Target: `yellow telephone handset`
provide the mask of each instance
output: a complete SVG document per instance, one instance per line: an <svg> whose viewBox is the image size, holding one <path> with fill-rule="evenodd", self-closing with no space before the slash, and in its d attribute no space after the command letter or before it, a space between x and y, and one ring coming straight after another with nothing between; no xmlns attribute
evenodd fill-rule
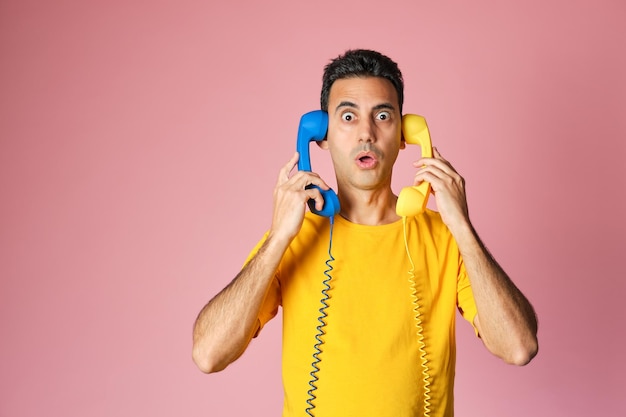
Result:
<svg viewBox="0 0 626 417"><path fill-rule="evenodd" d="M396 213L400 216L405 217L418 215L425 210L431 189L430 183L423 182L417 186L411 186L403 188L399 194L396 206ZM402 129L405 140L407 144L418 144L421 148L422 157L433 157L432 144L428 128L424 117L413 114L405 114L402 119Z"/></svg>

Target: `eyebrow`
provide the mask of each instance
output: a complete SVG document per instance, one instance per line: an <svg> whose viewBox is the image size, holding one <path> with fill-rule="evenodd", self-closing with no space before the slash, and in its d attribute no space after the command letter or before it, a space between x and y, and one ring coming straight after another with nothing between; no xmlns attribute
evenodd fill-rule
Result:
<svg viewBox="0 0 626 417"><path fill-rule="evenodd" d="M335 109L335 113L344 107L348 107L352 108L359 109L359 106L355 103L348 101L343 101L339 103ZM395 110L395 108L392 104L388 103L382 103L373 107L373 110L380 110L382 109Z"/></svg>

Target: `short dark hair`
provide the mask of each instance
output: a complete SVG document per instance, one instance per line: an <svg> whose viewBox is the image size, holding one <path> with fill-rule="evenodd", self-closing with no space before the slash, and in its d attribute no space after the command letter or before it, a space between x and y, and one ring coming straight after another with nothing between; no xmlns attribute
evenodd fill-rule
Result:
<svg viewBox="0 0 626 417"><path fill-rule="evenodd" d="M394 87L397 93L400 113L402 113L404 83L401 71L396 63L388 57L376 51L364 49L347 50L343 55L338 56L325 66L324 71L320 102L322 110L328 111L328 103L331 86L336 80L341 79L357 77L380 77L389 80Z"/></svg>

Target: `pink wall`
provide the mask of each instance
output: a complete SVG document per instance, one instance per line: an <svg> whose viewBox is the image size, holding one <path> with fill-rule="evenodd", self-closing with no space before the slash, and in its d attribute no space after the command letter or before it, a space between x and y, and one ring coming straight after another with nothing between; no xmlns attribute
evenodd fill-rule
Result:
<svg viewBox="0 0 626 417"><path fill-rule="evenodd" d="M191 327L198 310L235 275L249 249L269 225L274 179L293 151L299 114L317 108L322 66L348 47L376 48L398 60L406 78L406 110L427 116L436 145L467 179L472 217L485 242L535 305L540 317L540 355L527 368L513 368L488 355L466 325L460 326L457 401L458 416L569 416L625 414L624 308L624 274L626 110L626 6L619 0L501 2L497 1L309 2L111 1L107 2L7 0L0 4L0 416L277 416L281 407L279 356L280 322L275 319L241 359L223 373L203 376L191 362ZM410 148L402 154L395 179L398 188L413 178L409 163L417 154ZM333 184L326 154L315 153L313 165Z"/></svg>

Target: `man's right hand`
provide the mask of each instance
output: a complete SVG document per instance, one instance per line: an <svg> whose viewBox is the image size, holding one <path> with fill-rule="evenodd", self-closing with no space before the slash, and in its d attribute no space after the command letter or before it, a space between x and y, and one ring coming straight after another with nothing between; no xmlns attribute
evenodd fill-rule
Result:
<svg viewBox="0 0 626 417"><path fill-rule="evenodd" d="M300 155L296 152L288 162L280 171L277 183L274 192L274 209L271 229L270 233L275 238L280 239L284 239L287 244L295 237L301 228L309 199L314 199L316 209L321 210L323 207L324 201L320 191L316 188L304 188L312 184L326 190L330 188L316 173L305 171L296 171L290 178L290 174L296 166Z"/></svg>

